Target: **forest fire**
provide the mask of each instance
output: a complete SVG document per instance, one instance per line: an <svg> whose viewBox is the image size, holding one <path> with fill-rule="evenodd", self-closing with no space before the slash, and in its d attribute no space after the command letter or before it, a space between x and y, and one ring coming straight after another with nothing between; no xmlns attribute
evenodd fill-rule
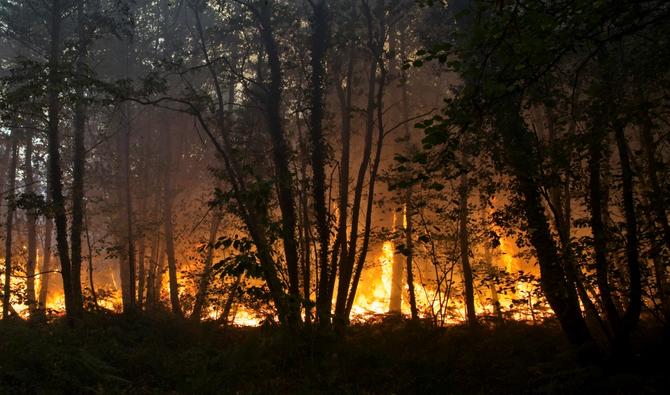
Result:
<svg viewBox="0 0 670 395"><path fill-rule="evenodd" d="M391 310L391 296L393 284L393 274L394 262L405 257L396 251L396 244L392 241L386 241L381 244L378 255L367 265L363 272L358 292L351 311L352 321L364 322L374 316L387 315ZM493 300L497 300L503 310L510 310L507 318L519 321L536 321L553 316L550 311L534 311L532 306L538 301L533 292L533 285L523 281L517 281L507 286L510 290L502 291L495 290L495 295L486 296L480 293L477 302L479 313L493 315L495 308ZM417 303L424 317L444 309L438 296L439 291L429 284L429 276L422 275L423 282L415 281L414 286L416 291ZM258 326L264 321L259 313L241 304L236 303L229 313L228 324L239 326ZM98 307L114 312L122 312L122 296L112 275L108 276L113 281L109 285L99 284L102 289L107 289L103 297L98 297L97 302ZM515 249L506 238L501 238L499 248L499 261L500 269L511 274L516 270ZM448 302L448 315L443 318L444 324L459 324L466 318L465 305L461 296L452 296ZM53 288L48 293L45 308L55 314L63 314L65 310L64 296L61 289ZM398 313L405 315L410 315L410 305L407 297L408 287L404 280L402 284L401 309ZM161 298L165 303L169 303L169 278L165 272L161 282ZM222 312L221 307L209 306L207 311L206 318L213 321L220 321ZM27 304L14 303L13 307L18 314L27 318L30 314ZM517 300L524 300L528 309L512 308ZM182 296L195 293L195 289L184 288L181 292ZM13 278L14 286L18 287L23 286L21 278ZM457 276L452 286L457 289L460 280ZM40 275L36 279L36 288L40 287ZM495 284L489 292L494 292Z"/></svg>
<svg viewBox="0 0 670 395"><path fill-rule="evenodd" d="M9 393L437 393L583 393L585 381L568 388L553 385L574 373L572 354L585 362L616 359L593 370L606 377L608 366L633 366L641 341L670 328L670 7L669 1L316 0L0 0L0 393ZM494 379L533 383L530 389L512 385L490 390L471 372L478 368ZM533 354L566 356L551 363ZM519 361L497 360L520 352Z"/></svg>

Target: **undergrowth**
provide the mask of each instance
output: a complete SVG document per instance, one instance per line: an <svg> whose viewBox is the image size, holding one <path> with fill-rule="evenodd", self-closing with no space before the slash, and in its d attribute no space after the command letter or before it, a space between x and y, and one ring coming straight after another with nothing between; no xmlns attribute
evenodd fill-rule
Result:
<svg viewBox="0 0 670 395"><path fill-rule="evenodd" d="M617 394L663 393L669 382L666 371L667 344L650 328L642 329L635 346L635 354L624 363L604 356L595 362L584 363L565 341L559 329L552 323L539 326L513 323L497 328L472 328L461 326L437 329L394 319L352 326L343 337L306 330L289 332L276 328L222 328L178 320L166 315L128 317L102 314L87 315L72 328L60 319L48 324L19 321L0 322L0 394L83 394L87 393L164 394L288 393L377 394L564 394L568 393Z"/></svg>

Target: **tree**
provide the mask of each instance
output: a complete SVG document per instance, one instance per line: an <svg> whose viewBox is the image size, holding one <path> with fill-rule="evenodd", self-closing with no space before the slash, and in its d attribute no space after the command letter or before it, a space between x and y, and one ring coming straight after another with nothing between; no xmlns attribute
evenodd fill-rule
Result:
<svg viewBox="0 0 670 395"><path fill-rule="evenodd" d="M5 227L6 227L5 242L4 282L3 287L3 319L8 319L11 308L11 293L12 263L12 239L13 225L15 210L15 201L16 173L18 157L18 138L14 129L10 134L11 156L9 167L7 173L7 188L8 192L7 197L8 202Z"/></svg>

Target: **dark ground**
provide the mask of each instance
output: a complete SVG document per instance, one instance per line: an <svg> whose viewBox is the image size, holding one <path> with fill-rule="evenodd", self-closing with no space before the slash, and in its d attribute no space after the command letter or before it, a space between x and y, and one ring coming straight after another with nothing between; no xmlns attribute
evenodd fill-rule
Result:
<svg viewBox="0 0 670 395"><path fill-rule="evenodd" d="M603 356L598 362L579 363L576 351L570 349L556 325L533 326L512 323L500 328L472 330L465 327L443 329L409 326L398 319L352 327L344 340L317 337L310 333L288 334L276 328L238 328L224 331L213 327L177 321L166 316L124 318L117 316L94 315L88 317L73 330L59 320L48 325L23 322L0 322L0 394L77 394L81 393L124 394L332 393L337 394L509 394L526 393L549 394L661 394L670 392L669 346L658 331L652 328L640 329L635 342L635 354L626 365Z"/></svg>

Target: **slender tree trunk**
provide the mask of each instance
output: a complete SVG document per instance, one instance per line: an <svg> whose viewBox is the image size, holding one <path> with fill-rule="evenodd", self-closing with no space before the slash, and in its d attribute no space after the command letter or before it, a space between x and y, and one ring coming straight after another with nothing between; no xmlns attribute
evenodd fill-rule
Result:
<svg viewBox="0 0 670 395"><path fill-rule="evenodd" d="M464 172L461 176L459 191L460 198L459 201L459 238L460 256L463 274L463 278L465 291L465 302L468 324L472 326L477 325L477 319L475 307L474 297L473 274L469 258L470 252L470 248L468 227L469 211L468 206L469 188L467 175Z"/></svg>
<svg viewBox="0 0 670 395"><path fill-rule="evenodd" d="M77 2L77 24L78 36L77 53L78 59L75 66L76 77L74 115L74 146L73 169L72 198L72 217L70 237L71 245L72 283L73 302L78 310L82 305L81 273L82 255L82 242L81 238L83 222L84 188L85 164L86 155L85 144L86 109L84 102L83 78L80 77L86 70L86 41L84 29L84 0ZM82 312L77 311L78 316Z"/></svg>
<svg viewBox="0 0 670 395"><path fill-rule="evenodd" d="M302 220L303 234L302 238L303 262L303 295L305 307L305 321L307 325L311 324L312 316L311 284L311 242L312 242L309 225L310 227L309 212L307 202L306 192L302 204Z"/></svg>
<svg viewBox="0 0 670 395"><path fill-rule="evenodd" d="M144 297L146 274L145 276L146 270L145 264L146 260L146 238L143 234L139 242L138 257L137 282L137 290L136 301L138 309L142 310L144 302Z"/></svg>
<svg viewBox="0 0 670 395"><path fill-rule="evenodd" d="M215 247L216 237L224 214L218 209L214 212L206 249L206 253L203 270L201 275L192 313L190 318L198 322L202 317L202 311L206 304L206 298L208 294L208 290L211 279L211 271Z"/></svg>
<svg viewBox="0 0 670 395"><path fill-rule="evenodd" d="M38 307L37 302L35 284L35 277L37 253L37 230L36 225L37 217L35 213L35 208L29 208L26 216L27 222L27 251L26 274L27 278L26 287L26 296L31 318L34 316ZM25 193L30 196L34 194L34 175L32 162L33 160L33 136L28 132L25 151Z"/></svg>
<svg viewBox="0 0 670 395"><path fill-rule="evenodd" d="M326 273L324 281L326 285L319 288L319 293L326 293L323 297L324 304L321 308L329 313L329 318L332 311L332 301L334 290L334 281L337 275L338 266L347 264L349 254L347 236L347 227L349 212L349 192L351 153L351 132L352 98L354 71L354 61L356 45L354 39L350 37L344 87L340 84L335 84L340 110L340 123L341 149L338 200L338 223L335 247L333 254L333 260L330 273ZM352 0L352 14L356 12L357 6Z"/></svg>
<svg viewBox="0 0 670 395"><path fill-rule="evenodd" d="M384 112L384 97L387 73L383 58L383 51L380 50L379 55L376 62L379 66L379 82L376 92L376 107L373 103L373 107L376 111L377 135L377 143L375 153L370 171L365 222L363 230L363 242L361 251L356 262L353 279L347 280L351 282L350 290L345 300L346 302L344 316L345 322L348 321L349 317L355 298L358 286L369 248L375 192L375 188L381 160L382 150L386 133L383 120ZM378 9L380 24L380 32L386 31L383 13L384 8L382 3ZM408 279L412 275L408 272ZM410 290L413 294L413 286ZM371 17L368 12L369 21ZM410 305L412 296L410 294Z"/></svg>
<svg viewBox="0 0 670 395"><path fill-rule="evenodd" d="M549 201L555 220L555 225L561 244L561 250L566 263L565 266L566 275L569 281L575 285L578 296L584 307L586 317L591 318L599 324L606 336L610 336L607 326L601 318L598 310L589 295L587 288L588 286L580 269L576 261L571 244L571 212L570 173L568 169L562 189L560 185L552 186L549 190ZM557 140L555 120L553 112L545 106L544 109L547 122L547 126L550 143L554 145L561 142ZM555 165L552 170L557 173L561 170ZM571 124L569 133L574 130L574 124ZM559 163L558 162L555 157L553 163ZM569 155L568 164L572 161ZM593 139L598 139L595 135Z"/></svg>
<svg viewBox="0 0 670 395"><path fill-rule="evenodd" d="M148 310L149 309L155 308L157 298L156 297L156 285L155 287L156 280L156 276L158 264L158 260L160 257L160 233L157 231L152 240L150 261L147 276L146 306Z"/></svg>
<svg viewBox="0 0 670 395"><path fill-rule="evenodd" d="M133 210L131 186L130 144L130 129L126 133L126 139L127 153L124 172L125 186L124 190L125 194L126 221L127 237L127 254L128 258L129 288L128 292L130 296L130 305L131 309L136 309L136 266L135 262L136 258L135 240L133 220Z"/></svg>
<svg viewBox="0 0 670 395"><path fill-rule="evenodd" d="M591 227L593 235L593 242L596 271L596 278L599 292L607 320L611 327L612 331L616 332L620 325L620 316L613 299L609 282L609 262L607 256L607 232L604 220L603 205L606 202L603 195L601 179L601 163L603 159L602 137L599 136L597 132L594 132L590 143L589 170L590 175L589 180L590 207L591 213Z"/></svg>
<svg viewBox="0 0 670 395"><path fill-rule="evenodd" d="M491 297L491 301L497 323L500 325L504 323L504 319L498 295L498 291L494 280L492 278L488 283L490 291ZM497 270L493 264L493 258L492 253L487 240L484 246L484 260L486 264L487 268L492 277L496 274Z"/></svg>
<svg viewBox="0 0 670 395"><path fill-rule="evenodd" d="M394 260L392 275L391 299L389 307L389 311L394 312L401 312L402 303L403 277L405 273L405 268L412 268L413 252L412 221L413 221L412 198L412 186L410 186L405 197L405 230L407 253L404 268L400 259ZM392 66L400 76L402 111L403 120L409 119L408 77L407 70L399 63L404 63L407 59L408 53L406 35L406 29L402 29L400 35L400 55L402 62L397 62L394 57ZM405 122L404 129L404 136L409 154L416 150L412 144L409 124ZM410 287L410 297L414 290L414 284L408 285ZM416 309L416 304L414 300L414 308L411 307L412 314ZM394 48L390 48L391 52L394 52ZM413 275L408 272L408 277ZM396 41L391 41L392 44Z"/></svg>
<svg viewBox="0 0 670 395"><path fill-rule="evenodd" d="M179 290L177 274L177 266L174 243L174 235L172 217L172 209L174 197L173 194L171 169L172 171L172 158L173 156L171 131L167 130L163 139L165 144L164 151L165 158L164 162L163 209L163 222L165 241L165 250L168 262L169 286L172 311L176 316L182 316L182 312L179 297Z"/></svg>
<svg viewBox="0 0 670 395"><path fill-rule="evenodd" d="M403 219L404 223L405 241L405 251L401 254L394 254L394 257L392 265L391 286L389 300L389 313L396 314L401 314L402 310L402 300L405 269L408 265L408 260L412 260L409 256L409 242L407 225L409 220L408 216L410 215L408 211L409 203L408 195L406 195L404 206L404 215ZM397 229L396 218L394 214L393 232L395 233ZM406 257L404 263L402 257Z"/></svg>
<svg viewBox="0 0 670 395"><path fill-rule="evenodd" d="M414 209L412 205L412 190L411 188L407 191L406 206L405 232L406 240L406 263L407 281L410 307L411 317L415 321L419 319L417 304L414 285L413 264L414 249L413 242L413 213Z"/></svg>
<svg viewBox="0 0 670 395"><path fill-rule="evenodd" d="M348 256L340 264L338 288L335 311L335 317L337 325L342 326L346 324L350 310L353 305L350 295L355 295L357 287L356 273L354 273L354 266L356 262L357 246L359 235L359 222L364 184L372 153L375 121L375 106L382 106L382 102L377 102L377 71L380 66L379 55L382 50L375 41L375 30L373 24L373 17L368 7L364 8L366 17L368 42L368 47L373 54L369 64L365 132L363 151L354 191L353 203L351 211L351 227L349 239ZM372 195L374 190L374 181L370 179L368 195ZM365 255L368 245L364 245L361 251L361 256ZM380 81L379 90L383 92L384 81ZM352 273L355 277L352 282Z"/></svg>
<svg viewBox="0 0 670 395"><path fill-rule="evenodd" d="M655 146L653 134L653 123L649 115L645 113L640 130L643 151L645 156L647 177L651 187L650 199L653 213L656 221L661 227L663 240L666 250L666 254L670 253L670 226L668 219L664 202L662 189L658 178L659 164L655 154ZM657 290L662 306L666 321L670 321L670 284L668 284L667 271L667 258L665 259L654 259L654 267Z"/></svg>
<svg viewBox="0 0 670 395"><path fill-rule="evenodd" d="M296 113L296 122L299 139L300 155L300 161L301 187L298 191L299 201L299 210L298 208L300 226L299 231L299 237L301 256L302 282L303 288L303 300L305 324L311 325L312 321L312 317L313 303L311 299L311 268L312 260L311 245L312 241L311 232L311 226L309 204L309 182L308 169L309 163L307 139L303 136L300 117ZM318 288L319 280L318 274L316 277L317 291L317 301L319 297L319 292L326 292ZM317 267L316 273L320 272Z"/></svg>
<svg viewBox="0 0 670 395"><path fill-rule="evenodd" d="M50 27L51 31L47 90L48 104L48 123L47 127L48 137L48 176L51 192L51 202L53 210L58 254L61 266L66 314L71 325L80 310L77 306L73 294L71 262L69 252L67 217L63 192L60 147L60 135L59 124L61 108L59 101L59 88L61 79L59 75L60 61L61 26L61 0L52 0Z"/></svg>
<svg viewBox="0 0 670 395"><path fill-rule="evenodd" d="M121 129L117 135L117 145L118 157L116 181L117 185L117 198L118 206L117 221L119 270L121 281L123 312L130 312L135 309L136 305L135 301L134 264L135 255L132 216L133 215L130 176L130 116L127 103L121 105L120 113Z"/></svg>
<svg viewBox="0 0 670 395"><path fill-rule="evenodd" d="M349 292L354 265L356 261L357 246L359 237L359 222L362 203L362 199L364 184L370 161L373 146L374 124L375 92L376 82L377 60L371 60L368 90L368 103L366 113L366 130L363 149L363 156L358 171L357 179L354 191L353 204L351 210L351 227L349 239L348 254L345 260L341 260L338 281L338 287L335 312L335 319L345 323L346 302ZM334 278L330 281L334 284Z"/></svg>
<svg viewBox="0 0 670 395"><path fill-rule="evenodd" d="M311 50L311 94L310 133L312 148L313 195L319 243L318 263L322 274L319 286L320 290L327 290L329 275L323 275L331 272L328 259L330 230L325 191L326 187L325 165L326 159L326 144L323 134L322 124L324 113L323 93L324 77L324 60L327 48L328 32L328 21L326 0L318 0L313 3ZM318 303L319 324L323 326L330 326L330 304L328 292L320 292Z"/></svg>
<svg viewBox="0 0 670 395"><path fill-rule="evenodd" d="M267 2L257 13L260 25L260 34L267 56L270 73L270 79L265 100L265 107L272 149L272 156L277 179L279 207L281 212L282 234L283 245L287 268L289 288L288 315L287 319L290 326L295 326L301 321L300 312L300 292L299 263L296 239L296 217L294 195L292 186L293 178L289 166L289 158L290 151L283 130L281 115L281 111L283 75L278 45L275 39L271 16L272 8Z"/></svg>
<svg viewBox="0 0 670 395"><path fill-rule="evenodd" d="M11 283L12 261L12 236L15 207L15 196L18 147L16 131L12 129L11 134L11 159L7 177L8 181L7 194L7 200L8 204L7 209L5 229L5 254L3 300L3 320L9 317L11 305Z"/></svg>
<svg viewBox="0 0 670 395"><path fill-rule="evenodd" d="M86 206L84 204L84 229L87 243L88 253L88 269L89 285L94 306L97 310L99 308L97 295L95 287L94 280L93 251L92 244L89 232L88 219L88 214L86 210Z"/></svg>
<svg viewBox="0 0 670 395"><path fill-rule="evenodd" d="M639 258L639 244L637 226L637 217L635 212L633 171L630 163L629 150L624 131L624 126L618 119L614 124L615 137L617 144L622 173L623 185L623 193L624 211L626 222L626 249L627 265L629 277L629 303L623 317L623 323L626 333L632 331L639 321L642 305L642 299L641 278Z"/></svg>
<svg viewBox="0 0 670 395"><path fill-rule="evenodd" d="M51 274L51 259L52 252L51 248L53 228L53 220L47 216L45 217L44 234L44 243L42 251L43 255L40 271L40 288L38 298L38 305L40 310L44 311L47 307L47 300Z"/></svg>
<svg viewBox="0 0 670 395"><path fill-rule="evenodd" d="M224 304L224 309L217 321L225 326L231 323L229 319L231 310L235 300L240 291L240 285L245 277L244 273L240 273L237 277L233 285L232 286Z"/></svg>

